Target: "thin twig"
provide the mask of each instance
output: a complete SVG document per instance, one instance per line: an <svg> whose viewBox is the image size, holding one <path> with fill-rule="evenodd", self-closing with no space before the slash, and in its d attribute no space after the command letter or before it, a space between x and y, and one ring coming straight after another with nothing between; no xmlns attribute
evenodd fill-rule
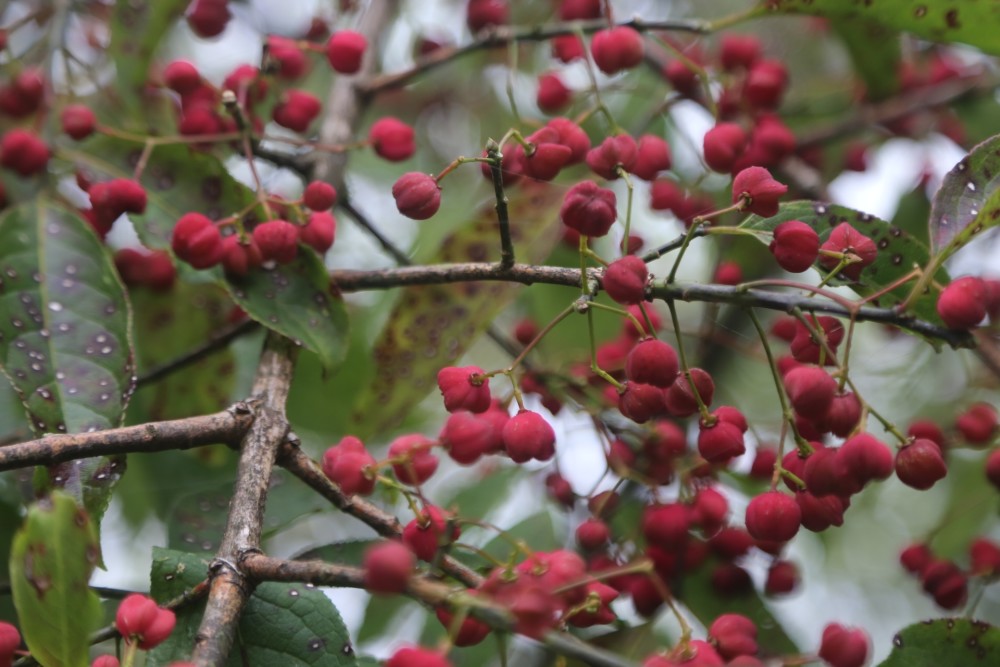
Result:
<svg viewBox="0 0 1000 667"><path fill-rule="evenodd" d="M201 360L226 347L234 340L259 329L259 323L251 319L247 319L229 326L211 335L208 340L191 350L151 369L139 377L136 383L137 388L154 383L175 372Z"/></svg>

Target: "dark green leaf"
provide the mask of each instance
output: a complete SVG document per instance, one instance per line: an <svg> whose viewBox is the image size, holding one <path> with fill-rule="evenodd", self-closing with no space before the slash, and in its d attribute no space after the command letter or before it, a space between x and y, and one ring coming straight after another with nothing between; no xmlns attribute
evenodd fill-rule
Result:
<svg viewBox="0 0 1000 667"><path fill-rule="evenodd" d="M256 588L241 617L236 643L227 663L227 667L241 667L245 665L279 665L293 667L354 667L356 662L346 628L337 610L323 593L311 585L264 582ZM151 594L160 604L182 594L206 579L209 557L155 548L151 573ZM204 603L182 608L177 615L177 626L168 640L148 653L147 664L152 667L162 666L188 657L204 610Z"/></svg>
<svg viewBox="0 0 1000 667"><path fill-rule="evenodd" d="M294 340L318 355L323 366L329 370L342 361L349 343L348 319L343 302L332 294L329 277L322 260L313 250L300 248L298 255L293 262L253 271L243 278L227 277L226 284L234 299L252 318L265 326Z"/></svg>
<svg viewBox="0 0 1000 667"><path fill-rule="evenodd" d="M882 24L861 19L831 21L831 28L842 40L851 58L852 63L858 75L865 84L868 99L875 101L886 98L897 92L899 86L898 69L901 57L900 39L898 33Z"/></svg>
<svg viewBox="0 0 1000 667"><path fill-rule="evenodd" d="M90 577L99 558L99 545L94 527L87 515L68 494L55 492L31 506L23 526L15 536L11 554L10 569L12 591L22 634L33 656L45 667L85 667L88 663L89 636L100 623L103 615L100 599L88 588Z"/></svg>
<svg viewBox="0 0 1000 667"><path fill-rule="evenodd" d="M864 20L881 23L893 29L911 32L926 39L942 42L959 42L975 46L989 53L1000 54L1000 39L996 30L1000 10L995 3L976 0L883 0L860 2L840 0L760 0L759 5L766 10L777 13L793 13L814 15L850 21Z"/></svg>
<svg viewBox="0 0 1000 667"><path fill-rule="evenodd" d="M850 286L860 296L869 296L897 282L917 267L927 267L930 261L930 253L925 245L902 230L874 216L842 206L810 201L793 201L781 205L779 213L769 219L751 215L740 227L770 232L780 223L791 220L801 220L816 230L822 242L826 240L834 227L846 221L877 244L878 252L876 260L862 271L858 282L841 281L835 278L829 284ZM913 301L911 311L923 320L940 323L935 306L936 298L932 295L923 295ZM892 289L872 301L872 305L891 307L903 301L913 288L913 280ZM937 274L936 279L947 283L947 277L943 270ZM769 242L768 238L760 237L761 242Z"/></svg>
<svg viewBox="0 0 1000 667"><path fill-rule="evenodd" d="M144 245L152 249L169 249L173 227L182 214L193 211L200 212L214 220L242 212L256 201L253 192L235 180L218 158L185 145L159 145L152 150L139 180L147 191L148 201L145 214L130 216ZM100 135L62 151L82 172L95 181L112 178L133 178L135 168L143 152L143 144Z"/></svg>
<svg viewBox="0 0 1000 667"><path fill-rule="evenodd" d="M879 667L969 667L973 665L990 665L1000 663L1000 630L984 622L961 618L949 618L923 621L906 627L893 637L893 649L888 658L881 663Z"/></svg>
<svg viewBox="0 0 1000 667"><path fill-rule="evenodd" d="M966 244L973 236L1000 223L1000 135L996 135L977 146L946 175L931 204L930 230L931 248L935 255L942 253L949 254Z"/></svg>

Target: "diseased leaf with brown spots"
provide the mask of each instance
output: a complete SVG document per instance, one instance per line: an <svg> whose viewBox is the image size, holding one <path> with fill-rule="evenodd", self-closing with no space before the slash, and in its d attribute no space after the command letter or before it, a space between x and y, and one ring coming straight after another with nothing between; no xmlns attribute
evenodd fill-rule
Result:
<svg viewBox="0 0 1000 667"><path fill-rule="evenodd" d="M983 231L1000 224L1000 135L996 135L978 145L947 174L932 201L929 228L932 250L935 255L942 253L949 255L963 246Z"/></svg>
<svg viewBox="0 0 1000 667"><path fill-rule="evenodd" d="M363 438L374 430L387 431L398 425L418 402L437 390L435 377L440 368L455 363L486 329L500 311L514 299L521 286L497 281L409 287L404 289L373 349L376 365L375 378L359 393L351 421L351 431ZM509 203L512 236L518 262L541 263L547 258L559 237L558 212L563 190L544 184L529 183L511 193ZM446 239L434 262L498 261L500 256L498 223L492 202L483 207L473 220Z"/></svg>

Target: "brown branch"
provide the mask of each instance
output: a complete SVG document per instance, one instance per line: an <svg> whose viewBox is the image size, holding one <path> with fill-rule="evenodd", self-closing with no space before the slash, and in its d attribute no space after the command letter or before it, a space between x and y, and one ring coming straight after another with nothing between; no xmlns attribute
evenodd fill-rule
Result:
<svg viewBox="0 0 1000 667"><path fill-rule="evenodd" d="M364 588L364 570L360 568L317 561L291 561L272 558L259 554L250 554L242 564L248 576L258 581L275 581L305 583L321 586ZM608 651L593 646L567 633L551 630L545 633L541 640L552 652L574 658L585 664L597 667L637 667L637 664ZM444 583L419 576L411 576L405 594L430 606L446 605L453 608L461 592ZM498 630L512 633L515 621L507 610L485 599L461 595L461 604L468 605L469 614Z"/></svg>
<svg viewBox="0 0 1000 667"><path fill-rule="evenodd" d="M189 449L195 447L214 444L236 445L254 422L251 404L240 402L221 412L202 416L78 434L53 434L34 440L0 448L0 471L36 465L50 465L71 460L115 454Z"/></svg>
<svg viewBox="0 0 1000 667"><path fill-rule="evenodd" d="M889 308L862 306L853 309L837 302L786 292L777 292L714 284L687 284L658 282L648 290L647 297L668 300L693 301L729 304L788 312L793 308L845 317L854 316L857 321L869 321L892 325L940 341L957 348L975 348L975 339L967 332L951 330ZM541 283L580 287L580 270L571 268L517 264L507 270L494 263L456 263L427 266L415 266L367 271L353 270L336 270L331 272L331 279L341 291L349 292L371 289L384 289L406 285L422 285L472 281L506 281L526 284ZM601 271L593 270L587 272L589 280L600 279Z"/></svg>
<svg viewBox="0 0 1000 667"><path fill-rule="evenodd" d="M399 72L386 74L373 78L361 87L361 92L366 95L373 95L386 90L402 86L419 76L473 52L505 46L512 42L535 41L544 41L560 36L575 34L579 31L590 34L609 27L604 19L593 20L555 23L534 27L499 26L488 30L478 36L477 40L461 47L442 47L418 61L412 68ZM704 21L679 19L649 22L635 19L617 24L631 27L639 31L674 31L707 34L710 30L710 24Z"/></svg>

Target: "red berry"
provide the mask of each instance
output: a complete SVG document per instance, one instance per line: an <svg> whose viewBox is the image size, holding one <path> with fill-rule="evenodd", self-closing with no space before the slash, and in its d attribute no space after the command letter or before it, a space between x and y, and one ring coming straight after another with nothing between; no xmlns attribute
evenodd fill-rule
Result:
<svg viewBox="0 0 1000 667"><path fill-rule="evenodd" d="M648 384L659 387L669 387L677 376L678 368L677 354L669 344L655 339L647 339L639 342L629 351L625 361L625 374L630 381Z"/></svg>
<svg viewBox="0 0 1000 667"><path fill-rule="evenodd" d="M415 151L414 131L412 127L396 118L387 116L380 119L371 126L368 137L376 153L381 157L392 162L397 162L405 160L412 156Z"/></svg>
<svg viewBox="0 0 1000 667"><path fill-rule="evenodd" d="M131 594L121 601L116 613L115 626L126 642L137 641L140 648L146 651L160 644L172 633L176 620L173 611L162 609L149 597L139 594Z"/></svg>
<svg viewBox="0 0 1000 667"><path fill-rule="evenodd" d="M761 56L761 44L757 36L727 33L722 36L720 47L720 62L724 70L729 71L740 69L748 69L754 65Z"/></svg>
<svg viewBox="0 0 1000 667"><path fill-rule="evenodd" d="M603 178L610 180L619 178L618 167L630 172L638 157L638 145L630 135L620 134L608 137L599 145L591 149L586 156L586 162L589 168Z"/></svg>
<svg viewBox="0 0 1000 667"><path fill-rule="evenodd" d="M925 567L921 575L921 582L923 589L933 597L938 605L946 609L954 609L963 605L968 597L968 583L965 575L953 562L946 560L935 560Z"/></svg>
<svg viewBox="0 0 1000 667"><path fill-rule="evenodd" d="M956 427L966 441L975 445L984 445L990 443L999 431L1000 422L996 408L986 403L976 403L971 406L956 419Z"/></svg>
<svg viewBox="0 0 1000 667"><path fill-rule="evenodd" d="M297 79L304 75L309 66L306 56L293 40L273 35L269 35L267 41L267 50L268 56L277 67L277 75L284 79L289 80Z"/></svg>
<svg viewBox="0 0 1000 667"><path fill-rule="evenodd" d="M199 36L205 38L215 37L222 33L231 16L227 0L195 0L187 11L186 18L188 23L193 32Z"/></svg>
<svg viewBox="0 0 1000 667"><path fill-rule="evenodd" d="M575 35L558 35L551 40L552 52L553 56L562 63L569 63L585 57L586 52L584 44L580 38Z"/></svg>
<svg viewBox="0 0 1000 667"><path fill-rule="evenodd" d="M861 404L856 395L852 392L836 393L832 402L822 421L824 427L838 437L847 437L859 424L862 409Z"/></svg>
<svg viewBox="0 0 1000 667"><path fill-rule="evenodd" d="M751 138L751 152L763 156L768 165L776 164L794 152L796 145L796 139L791 130L776 115L765 115L758 119Z"/></svg>
<svg viewBox="0 0 1000 667"><path fill-rule="evenodd" d="M676 550L687 542L691 525L691 513L689 507L678 503L670 503L659 505L650 505L645 508L642 518L642 528L643 534L648 543L668 551Z"/></svg>
<svg viewBox="0 0 1000 667"><path fill-rule="evenodd" d="M223 241L218 229L210 219L199 213L190 212L184 215L177 222L172 233L172 248L176 256L197 269L205 269L217 264L222 260L224 252Z"/></svg>
<svg viewBox="0 0 1000 667"><path fill-rule="evenodd" d="M374 490L375 478L366 474L367 469L375 470L376 462L359 439L353 436L346 436L337 444L327 449L324 454L322 462L323 471L329 479L338 485L345 494L350 495L358 494L367 495Z"/></svg>
<svg viewBox="0 0 1000 667"><path fill-rule="evenodd" d="M545 479L545 485L550 495L556 500L568 508L572 508L575 503L576 497L571 485L567 480L557 473L551 473Z"/></svg>
<svg viewBox="0 0 1000 667"><path fill-rule="evenodd" d="M917 543L904 548L900 553L899 559L902 566L910 573L918 576L922 576L923 571L932 563L934 556L927 544Z"/></svg>
<svg viewBox="0 0 1000 667"><path fill-rule="evenodd" d="M414 220L424 220L433 216L438 210L440 206L440 188L434 178L427 174L416 172L409 172L400 177L391 188L398 212Z"/></svg>
<svg viewBox="0 0 1000 667"><path fill-rule="evenodd" d="M947 468L938 446L932 440L918 439L898 450L895 460L895 470L898 477L903 483L916 489L925 490L930 488L939 480L945 477L947 473Z"/></svg>
<svg viewBox="0 0 1000 667"><path fill-rule="evenodd" d="M741 655L752 655L758 652L756 625L747 617L739 614L727 613L716 618L711 625L708 632L709 639L715 646L721 656L729 660Z"/></svg>
<svg viewBox="0 0 1000 667"><path fill-rule="evenodd" d="M467 410L474 413L483 413L491 406L491 397L489 387L489 379L485 375L485 370L476 366L465 367L446 367L440 370L437 375L437 383L443 397L446 410L453 412L460 410Z"/></svg>
<svg viewBox="0 0 1000 667"><path fill-rule="evenodd" d="M863 667L868 657L870 641L865 631L859 628L848 628L832 622L824 628L820 647L818 652L819 656L833 667Z"/></svg>
<svg viewBox="0 0 1000 667"><path fill-rule="evenodd" d="M768 171L761 167L748 167L739 172L733 180L732 191L732 203L736 204L743 200L749 200L745 207L750 212L763 217L769 217L777 214L779 208L778 199L787 192L788 188L774 179Z"/></svg>
<svg viewBox="0 0 1000 667"><path fill-rule="evenodd" d="M568 164L574 164L584 161L591 145L589 137L577 123L567 118L559 117L550 120L545 127L554 131L558 138L558 142L570 148L572 152Z"/></svg>
<svg viewBox="0 0 1000 667"><path fill-rule="evenodd" d="M893 469L893 454L889 447L869 434L862 433L848 439L838 451L837 455L844 463L848 471L859 483L863 485L872 480L884 480L891 476Z"/></svg>
<svg viewBox="0 0 1000 667"><path fill-rule="evenodd" d="M177 60L168 64L163 71L163 76L164 84L169 88L182 95L191 93L198 89L201 83L201 76L195 65L190 62L183 60Z"/></svg>
<svg viewBox="0 0 1000 667"><path fill-rule="evenodd" d="M644 42L641 34L632 28L625 26L618 26L596 32L592 37L591 50L595 63L600 70L607 74L615 74L623 70L634 68L641 63L644 53Z"/></svg>
<svg viewBox="0 0 1000 667"><path fill-rule="evenodd" d="M712 535L716 533L724 526L729 510L729 505L724 495L711 486L700 489L696 494L692 506L692 512L693 522L700 526L704 535Z"/></svg>
<svg viewBox="0 0 1000 667"><path fill-rule="evenodd" d="M690 98L695 97L700 85L698 74L685 63L679 60L672 60L663 65L662 74L673 87L681 96Z"/></svg>
<svg viewBox="0 0 1000 667"><path fill-rule="evenodd" d="M790 350L795 360L802 363L819 363L820 358L823 348L810 330L802 322L796 321L795 328L795 334L791 342ZM842 341L845 333L843 325L834 317L822 316L811 321L812 328L821 331L825 337L827 345L834 354L837 348ZM825 357L826 365L831 365L834 361L828 353Z"/></svg>
<svg viewBox="0 0 1000 667"><path fill-rule="evenodd" d="M333 207L337 200L337 192L331 184L320 181L311 181L302 194L302 202L306 207L315 211L326 211Z"/></svg>
<svg viewBox="0 0 1000 667"><path fill-rule="evenodd" d="M336 228L336 218L327 211L319 211L310 214L305 225L299 229L300 240L322 254L326 253L334 243Z"/></svg>
<svg viewBox="0 0 1000 667"><path fill-rule="evenodd" d="M774 60L763 60L756 63L750 68L743 86L743 95L746 101L758 109L774 109L779 106L788 83L788 71L782 62Z"/></svg>
<svg viewBox="0 0 1000 667"><path fill-rule="evenodd" d="M437 607L436 612L437 617L441 623L450 633L454 632L453 638L453 645L463 647L479 644L492 631L490 626L474 618L466 616L456 631L454 624L454 614L443 607ZM476 589L470 589L464 592L473 596L479 593Z"/></svg>
<svg viewBox="0 0 1000 667"><path fill-rule="evenodd" d="M435 443L421 434L412 434L398 437L389 445L388 456L392 461L394 474L403 484L414 485L422 484L431 477L438 467L438 458L432 454L432 449Z"/></svg>
<svg viewBox="0 0 1000 667"><path fill-rule="evenodd" d="M268 84L258 68L251 65L245 64L236 67L224 80L221 89L233 92L241 102L248 105L262 101L267 94Z"/></svg>
<svg viewBox="0 0 1000 667"><path fill-rule="evenodd" d="M505 450L510 458L517 463L522 463L532 459L543 461L551 459L555 453L555 433L551 425L538 413L530 410L522 409L503 426L502 435Z"/></svg>
<svg viewBox="0 0 1000 667"><path fill-rule="evenodd" d="M1000 572L1000 546L989 540L981 537L974 539L969 548L970 562L970 574L980 576L993 577Z"/></svg>
<svg viewBox="0 0 1000 667"><path fill-rule="evenodd" d="M548 181L553 179L565 165L569 163L573 151L567 146L555 143L537 143L530 155L525 155L521 163L524 175L543 181Z"/></svg>
<svg viewBox="0 0 1000 667"><path fill-rule="evenodd" d="M733 123L719 123L708 131L703 138L703 153L706 164L715 171L728 174L746 149L748 138L742 127Z"/></svg>
<svg viewBox="0 0 1000 667"><path fill-rule="evenodd" d="M729 422L720 419L711 425L700 424L698 440L698 450L702 457L710 463L724 464L730 460L745 453L744 433L739 427Z"/></svg>
<svg viewBox="0 0 1000 667"><path fill-rule="evenodd" d="M600 0L562 0L559 5L558 10L558 15L561 20L568 21L579 19L589 19L600 18L601 14L601 4Z"/></svg>
<svg viewBox="0 0 1000 667"><path fill-rule="evenodd" d="M582 549L593 551L604 547L608 542L610 538L610 530L605 522L596 518L589 518L580 524L577 528L575 533L577 541L580 545Z"/></svg>
<svg viewBox="0 0 1000 667"><path fill-rule="evenodd" d="M820 245L819 237L815 230L806 223L796 220L792 220L781 223L774 229L772 241L769 248L778 264L787 271L794 273L803 272L810 268L817 259Z"/></svg>
<svg viewBox="0 0 1000 667"><path fill-rule="evenodd" d="M470 465L478 460L485 454L495 451L498 440L501 447L500 432L485 413L479 415L463 410L452 413L448 418L439 436L441 443L453 460L464 465Z"/></svg>
<svg viewBox="0 0 1000 667"><path fill-rule="evenodd" d="M670 414L676 417L686 417L696 413L699 408L697 400L691 390L691 386L683 372L680 372L674 382L664 393L664 399ZM715 386L710 374L702 369L698 368L691 368L689 372L698 394L706 406L710 406L713 399Z"/></svg>
<svg viewBox="0 0 1000 667"><path fill-rule="evenodd" d="M223 238L222 243L223 247L222 264L225 271L229 276L244 277L251 270L261 266L264 260L258 247L252 236L249 236L246 243L241 242L238 235L234 234Z"/></svg>
<svg viewBox="0 0 1000 667"><path fill-rule="evenodd" d="M666 179L658 179L651 184L650 197L650 205L653 210L663 210L676 212L683 205L684 195L684 191L680 188L676 182Z"/></svg>
<svg viewBox="0 0 1000 667"><path fill-rule="evenodd" d="M586 236L597 237L606 235L615 221L617 214L616 209L617 201L613 191L599 187L595 182L587 180L576 184L570 188L565 197L560 210L560 218L566 226Z"/></svg>
<svg viewBox="0 0 1000 667"><path fill-rule="evenodd" d="M800 578L798 569L792 562L784 560L778 560L773 563L768 570L767 576L764 589L766 594L772 596L783 595L793 592L797 586ZM730 662L730 667L735 664Z"/></svg>
<svg viewBox="0 0 1000 667"><path fill-rule="evenodd" d="M458 538L460 533L459 527L452 519L450 513L446 513L434 505L428 505L418 515L406 525L403 531L403 541L413 552L420 559L431 563L439 547L446 545Z"/></svg>
<svg viewBox="0 0 1000 667"><path fill-rule="evenodd" d="M985 463L985 470L987 479L992 483L995 488L1000 492L1000 449L994 449L988 456Z"/></svg>
<svg viewBox="0 0 1000 667"><path fill-rule="evenodd" d="M331 35L327 43L326 50L327 58L332 68L338 73L350 75L359 71L367 45L367 39L360 33L348 30L342 30Z"/></svg>
<svg viewBox="0 0 1000 667"><path fill-rule="evenodd" d="M939 296L936 307L938 314L947 327L954 329L970 329L978 325L986 316L986 291L984 281L978 277L966 276L953 281L946 286Z"/></svg>
<svg viewBox="0 0 1000 667"><path fill-rule="evenodd" d="M80 140L88 136L94 132L96 125L96 118L92 110L84 104L72 104L65 107L60 115L60 120L63 131L72 138L76 140Z"/></svg>
<svg viewBox="0 0 1000 667"><path fill-rule="evenodd" d="M23 177L30 176L45 170L50 154L49 148L44 141L31 131L20 129L12 129L5 133L0 141L0 165L15 171Z"/></svg>
<svg viewBox="0 0 1000 667"><path fill-rule="evenodd" d="M284 220L277 219L267 221L257 225L252 232L253 239L259 249L264 260L273 260L279 263L288 263L295 259L298 251L299 229L296 225Z"/></svg>
<svg viewBox="0 0 1000 667"><path fill-rule="evenodd" d="M420 647L404 647L396 651L385 663L385 667L452 667L451 662L447 658L437 651Z"/></svg>
<svg viewBox="0 0 1000 667"><path fill-rule="evenodd" d="M638 304L645 300L645 292L649 276L645 262L640 258L634 255L626 255L610 264L605 270L602 280L602 285L606 293L615 301L622 304Z"/></svg>
<svg viewBox="0 0 1000 667"><path fill-rule="evenodd" d="M660 172L669 169L672 163L669 146L665 140L660 137L646 134L640 137L638 144L637 156L629 171L641 179L652 182Z"/></svg>
<svg viewBox="0 0 1000 667"><path fill-rule="evenodd" d="M659 388L652 385L635 382L626 382L618 397L618 408L622 415L638 423L644 423L664 412L664 407L663 391Z"/></svg>
<svg viewBox="0 0 1000 667"><path fill-rule="evenodd" d="M874 241L859 232L846 221L834 228L827 240L821 246L822 251L855 255L860 260L847 265L840 271L843 275L852 280L856 280L863 269L875 261L878 251ZM829 270L836 268L840 262L839 258L827 255L820 255L819 260L820 265Z"/></svg>
<svg viewBox="0 0 1000 667"><path fill-rule="evenodd" d="M747 529L751 536L758 540L783 543L792 539L798 531L801 523L802 513L794 498L785 494L775 491L770 491L755 497L750 501L746 511L746 523Z"/></svg>
<svg viewBox="0 0 1000 667"><path fill-rule="evenodd" d="M540 330L537 323L533 320L529 319L522 319L515 325L514 332L514 338L522 345L527 345L536 338Z"/></svg>
<svg viewBox="0 0 1000 667"><path fill-rule="evenodd" d="M21 635L15 626L9 623L0 621L0 664L9 665L13 660L14 652L20 648L21 642Z"/></svg>
<svg viewBox="0 0 1000 667"><path fill-rule="evenodd" d="M89 198L98 224L109 227L123 213L143 214L147 205L147 194L144 188L137 182L129 179L120 178L105 182L93 184L88 191Z"/></svg>
<svg viewBox="0 0 1000 667"><path fill-rule="evenodd" d="M549 72L539 76L536 100L538 107L545 113L556 113L569 104L573 92L567 87L556 73Z"/></svg>
<svg viewBox="0 0 1000 667"><path fill-rule="evenodd" d="M740 284L743 280L743 274L741 266L738 263L729 261L723 261L717 267L713 279L715 283L733 286Z"/></svg>
<svg viewBox="0 0 1000 667"><path fill-rule="evenodd" d="M275 106L272 112L272 117L277 124L297 132L305 132L314 119L318 116L321 109L321 104L318 98L307 92L300 90L293 89L285 92L280 100Z"/></svg>
<svg viewBox="0 0 1000 667"><path fill-rule="evenodd" d="M827 412L838 389L837 382L821 368L810 366L800 366L789 371L783 378L784 385L790 402L797 413L809 419L817 419L823 417Z"/></svg>
<svg viewBox="0 0 1000 667"><path fill-rule="evenodd" d="M101 655L94 659L90 667L120 667L120 662L115 656L109 655ZM172 663L170 667L174 667L177 663Z"/></svg>
<svg viewBox="0 0 1000 667"><path fill-rule="evenodd" d="M471 33L475 34L488 27L501 26L506 25L509 21L509 6L507 0L469 0L466 12L466 23Z"/></svg>
<svg viewBox="0 0 1000 667"><path fill-rule="evenodd" d="M377 543L368 548L363 556L364 578L364 588L370 592L377 594L398 594L405 591L408 581L415 568L415 560L413 552L400 542L391 540Z"/></svg>

